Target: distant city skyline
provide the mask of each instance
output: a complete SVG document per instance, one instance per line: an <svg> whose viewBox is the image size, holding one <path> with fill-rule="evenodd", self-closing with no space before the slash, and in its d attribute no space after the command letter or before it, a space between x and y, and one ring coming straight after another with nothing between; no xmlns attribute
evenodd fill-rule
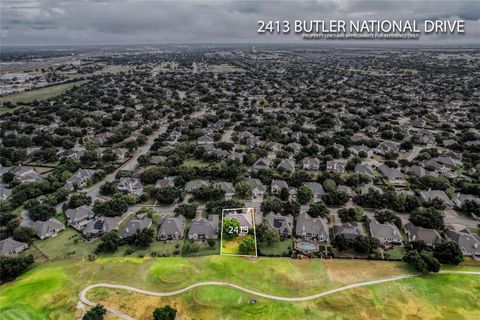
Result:
<svg viewBox="0 0 480 320"><path fill-rule="evenodd" d="M284 43L321 45L325 44L384 45L395 45L404 44L411 46L480 45L480 2L476 1L347 1L341 0L319 1L210 1L200 0L186 1L118 0L102 1L30 0L20 2L15 0L2 0L0 5L1 9L1 43L6 46L23 45L109 45L211 43L232 44L236 43L267 44ZM332 41L318 40L306 41L298 34L281 35L273 34L257 34L257 20L334 19L354 20L359 19L407 19L421 22L426 19L465 19L465 34L441 35L422 35L419 40L361 41Z"/></svg>

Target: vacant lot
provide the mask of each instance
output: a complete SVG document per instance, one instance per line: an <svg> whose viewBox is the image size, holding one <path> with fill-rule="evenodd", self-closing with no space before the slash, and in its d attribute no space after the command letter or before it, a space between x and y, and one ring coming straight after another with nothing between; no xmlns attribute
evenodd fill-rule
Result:
<svg viewBox="0 0 480 320"><path fill-rule="evenodd" d="M0 312L12 319L71 319L81 313L75 308L80 290L89 284L101 282L116 283L158 291L172 291L200 281L227 281L255 290L282 296L303 296L353 283L387 277L409 272L404 263L373 261L345 260L298 260L279 258L249 258L210 256L193 258L174 257L170 258L99 258L93 262L83 259L64 260L44 263L25 274L15 281L0 286ZM163 299L146 297L119 290L96 289L89 292L90 299L119 309L139 319L150 319L151 312L157 306L168 303L176 306L182 319L321 319L326 318L371 319L415 318L422 319L475 319L480 315L480 280L478 276L456 275L433 275L355 289L307 302L288 303L261 299L254 305L249 304L251 295L232 289L220 287L201 287L178 296Z"/></svg>
<svg viewBox="0 0 480 320"><path fill-rule="evenodd" d="M87 82L86 80L79 81L51 86L43 88L31 90L7 96L0 97L0 103L9 101L15 104L19 102L31 102L35 100L43 100L51 98L58 95L75 86L79 86ZM0 109L2 111L5 109Z"/></svg>

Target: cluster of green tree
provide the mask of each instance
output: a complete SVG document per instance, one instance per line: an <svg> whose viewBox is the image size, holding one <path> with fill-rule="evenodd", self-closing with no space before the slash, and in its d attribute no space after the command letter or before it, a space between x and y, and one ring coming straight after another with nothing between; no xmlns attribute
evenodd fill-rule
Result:
<svg viewBox="0 0 480 320"><path fill-rule="evenodd" d="M466 200L462 205L462 206L458 208L458 210L464 213L472 216L475 215L476 217L480 217L480 202L478 201L470 200Z"/></svg>
<svg viewBox="0 0 480 320"><path fill-rule="evenodd" d="M327 205L335 206L339 206L344 204L347 203L350 198L348 194L342 191L334 191L322 195L321 197L323 202Z"/></svg>
<svg viewBox="0 0 480 320"><path fill-rule="evenodd" d="M420 251L414 250L410 250L403 256L403 260L415 268L419 272L425 273L430 272L439 272L441 267L440 262L434 256L432 252L423 250L419 252Z"/></svg>
<svg viewBox="0 0 480 320"><path fill-rule="evenodd" d="M280 235L278 231L271 226L268 222L264 221L260 224L260 225L256 227L256 237L259 243L267 244L267 245L271 246L271 245L280 241Z"/></svg>
<svg viewBox="0 0 480 320"><path fill-rule="evenodd" d="M97 215L102 216L111 217L120 216L126 212L127 212L129 205L135 204L135 198L131 196L121 193L117 193L109 200L104 201L98 200L94 201L93 210Z"/></svg>
<svg viewBox="0 0 480 320"><path fill-rule="evenodd" d="M203 201L215 201L220 200L224 198L225 193L222 189L213 187L214 186L204 186L202 187L197 189L193 191L193 194L196 200Z"/></svg>
<svg viewBox="0 0 480 320"><path fill-rule="evenodd" d="M316 202L311 204L310 203L309 209L307 212L311 217L316 218L316 217L327 218L330 213L328 209L323 202Z"/></svg>
<svg viewBox="0 0 480 320"><path fill-rule="evenodd" d="M412 188L425 190L430 189L447 191L451 186L450 181L446 177L442 176L425 175L425 176L419 178L415 176L409 176L408 180L412 187Z"/></svg>
<svg viewBox="0 0 480 320"><path fill-rule="evenodd" d="M107 311L102 305L98 304L97 305L88 310L84 315L83 314L82 320L103 320L105 315Z"/></svg>
<svg viewBox="0 0 480 320"><path fill-rule="evenodd" d="M445 226L443 219L443 212L435 209L436 208L419 208L411 213L409 219L415 226L432 229L443 230Z"/></svg>
<svg viewBox="0 0 480 320"><path fill-rule="evenodd" d="M223 226L222 231L222 239L228 241L234 239L239 235L240 231L240 224L238 220L231 218L223 218L223 223L222 221Z"/></svg>
<svg viewBox="0 0 480 320"><path fill-rule="evenodd" d="M376 220L380 223L384 224L384 223L388 222L395 225L400 229L402 228L402 223L400 217L393 213L392 211L388 210L383 210L379 211L376 211L374 216Z"/></svg>
<svg viewBox="0 0 480 320"><path fill-rule="evenodd" d="M267 213L271 211L277 213L281 213L279 214L286 215L290 214L296 217L300 212L300 204L295 201L282 201L277 197L273 196L269 196L263 201L260 208L262 212Z"/></svg>
<svg viewBox="0 0 480 320"><path fill-rule="evenodd" d="M26 256L0 256L0 282L3 282L15 279L18 276L27 270L33 263L34 259L32 255Z"/></svg>
<svg viewBox="0 0 480 320"><path fill-rule="evenodd" d="M194 219L196 215L197 208L197 204L195 203L191 203L187 204L181 204L177 206L176 207L174 210L175 215L177 216L181 215L188 219Z"/></svg>
<svg viewBox="0 0 480 320"><path fill-rule="evenodd" d="M463 261L463 254L458 244L452 241L448 241L438 245L433 249L427 245L423 240L411 241L406 247L407 253L404 255L403 260L413 266L417 271L425 273L428 272L439 272L441 267L441 263L457 265Z"/></svg>
<svg viewBox="0 0 480 320"><path fill-rule="evenodd" d="M175 320L176 318L177 310L174 308L168 305L167 305L163 307L156 308L153 313L153 319L156 320Z"/></svg>
<svg viewBox="0 0 480 320"><path fill-rule="evenodd" d="M180 188L174 187L166 187L162 188L155 188L150 192L150 196L154 198L161 204L173 204L175 201L183 199L183 195L184 196L183 192Z"/></svg>
<svg viewBox="0 0 480 320"><path fill-rule="evenodd" d="M24 204L24 208L28 210L28 214L31 220L35 221L39 220L41 221L45 221L51 218L56 215L56 210L54 206L49 205L45 203L41 203L37 200L35 199L31 199L33 200L29 200Z"/></svg>
<svg viewBox="0 0 480 320"><path fill-rule="evenodd" d="M352 222L359 222L363 220L365 216L364 215L363 209L361 207L357 207L355 208L343 208L338 210L337 213L340 219L343 223Z"/></svg>
<svg viewBox="0 0 480 320"><path fill-rule="evenodd" d="M208 202L206 205L206 212L209 214L216 214L221 215L224 208L225 209L230 209L239 208L243 207L243 203L240 201L232 199L227 199L229 200L221 200Z"/></svg>
<svg viewBox="0 0 480 320"><path fill-rule="evenodd" d="M420 206L420 200L414 195L404 193L396 194L394 190L388 188L383 194L376 190L371 188L366 194L356 196L354 200L357 204L365 207L369 207L379 209L389 209L400 212L410 212L414 210Z"/></svg>
<svg viewBox="0 0 480 320"><path fill-rule="evenodd" d="M351 248L360 253L365 254L371 254L372 252L380 247L380 243L378 239L368 236L358 236L353 239L350 239L341 234L340 235L336 235L332 241L332 245L340 251L344 251Z"/></svg>
<svg viewBox="0 0 480 320"><path fill-rule="evenodd" d="M239 250L240 254L246 255L250 255L255 254L256 250L256 245L254 237L253 237L250 235L244 237L239 246Z"/></svg>

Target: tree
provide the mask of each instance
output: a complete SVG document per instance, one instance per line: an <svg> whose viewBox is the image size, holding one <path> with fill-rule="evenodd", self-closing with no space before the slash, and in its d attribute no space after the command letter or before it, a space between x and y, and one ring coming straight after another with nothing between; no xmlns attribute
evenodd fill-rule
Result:
<svg viewBox="0 0 480 320"><path fill-rule="evenodd" d="M246 236L240 244L239 246L239 250L240 254L244 254L245 255L254 253L256 248L255 245L255 239L251 236Z"/></svg>
<svg viewBox="0 0 480 320"><path fill-rule="evenodd" d="M29 217L34 221L41 220L41 221L45 221L49 219L54 216L55 216L56 212L56 211L55 207L45 204L39 204L32 207L28 210Z"/></svg>
<svg viewBox="0 0 480 320"><path fill-rule="evenodd" d="M463 254L461 249L457 243L452 241L448 241L441 244L435 247L434 252L435 257L442 263L447 264L452 264L456 265L460 264L463 260Z"/></svg>
<svg viewBox="0 0 480 320"><path fill-rule="evenodd" d="M344 251L348 249L352 244L352 241L346 238L345 235L341 234L337 235L336 235L332 241L332 245L340 251Z"/></svg>
<svg viewBox="0 0 480 320"><path fill-rule="evenodd" d="M415 226L420 227L432 229L436 229L440 230L444 229L444 225L443 216L442 212L434 209L435 208L421 208L423 209L418 209L411 213L409 219Z"/></svg>
<svg viewBox="0 0 480 320"><path fill-rule="evenodd" d="M334 205L339 206L344 204L349 201L349 196L347 193L340 191L334 191L334 192L323 194L321 197L323 202L328 205Z"/></svg>
<svg viewBox="0 0 480 320"><path fill-rule="evenodd" d="M438 272L440 269L440 264L438 260L433 256L431 252L427 251L421 251L420 253L416 250L410 250L404 255L403 260L414 267L418 271L423 273L432 272Z"/></svg>
<svg viewBox="0 0 480 320"><path fill-rule="evenodd" d="M295 216L295 217L299 215L301 207L299 203L295 201L291 200L293 201L288 201L283 204L283 208L282 213L284 215L292 214L291 215Z"/></svg>
<svg viewBox="0 0 480 320"><path fill-rule="evenodd" d="M290 196L290 194L288 188L284 187L283 187L280 192L280 199L284 201L288 201Z"/></svg>
<svg viewBox="0 0 480 320"><path fill-rule="evenodd" d="M194 197L199 200L206 201L210 201L219 200L224 198L225 193L222 189L213 187L211 186L203 186L199 188L194 190L193 193Z"/></svg>
<svg viewBox="0 0 480 320"><path fill-rule="evenodd" d="M462 212L468 214L472 216L474 215L478 217L480 217L480 202L478 201L470 200L466 200L458 210Z"/></svg>
<svg viewBox="0 0 480 320"><path fill-rule="evenodd" d="M170 204L174 203L177 199L181 198L182 194L181 190L175 187L166 187L159 189L155 189L153 193L155 198L157 199L160 204Z"/></svg>
<svg viewBox="0 0 480 320"><path fill-rule="evenodd" d="M89 206L90 205L92 200L90 196L89 196L85 193L75 193L73 194L72 194L69 200L68 205L69 208L75 208L85 205Z"/></svg>
<svg viewBox="0 0 480 320"><path fill-rule="evenodd" d="M156 308L153 313L153 316L154 320L175 320L176 316L177 310L173 308L168 305L165 306L160 308Z"/></svg>
<svg viewBox="0 0 480 320"><path fill-rule="evenodd" d="M355 208L344 208L340 209L337 213L339 217L343 223L350 222L361 221L363 217L363 210L360 206Z"/></svg>
<svg viewBox="0 0 480 320"><path fill-rule="evenodd" d="M102 305L98 304L97 305L93 307L85 313L83 317L82 316L82 320L100 320L104 319L104 315L106 314L106 310Z"/></svg>
<svg viewBox="0 0 480 320"><path fill-rule="evenodd" d="M196 215L197 205L196 203L192 203L190 204L181 204L176 207L174 211L175 215L177 216L181 215L188 219L192 219L195 218Z"/></svg>
<svg viewBox="0 0 480 320"><path fill-rule="evenodd" d="M282 210L283 205L282 204L281 200L276 197L271 196L269 197L268 197L262 202L261 207L261 211L265 213L267 213L271 211L278 213L280 213Z"/></svg>
<svg viewBox="0 0 480 320"><path fill-rule="evenodd" d="M278 231L271 226L268 222L264 221L256 228L256 232L257 240L261 243L265 243L269 245L273 245L272 244L280 241L280 235Z"/></svg>
<svg viewBox="0 0 480 320"><path fill-rule="evenodd" d="M399 217L391 211L389 210L383 210L375 212L375 218L378 222L383 224L387 222L392 223L394 223L399 229L401 226L401 221L400 217Z"/></svg>
<svg viewBox="0 0 480 320"><path fill-rule="evenodd" d="M378 239L372 237L366 236L357 236L353 241L353 246L357 252L362 253L369 254L379 247L380 247L380 243Z"/></svg>
<svg viewBox="0 0 480 320"><path fill-rule="evenodd" d="M113 230L102 235L101 240L101 242L96 249L97 252L113 252L117 250L120 242L120 239L117 231Z"/></svg>
<svg viewBox="0 0 480 320"><path fill-rule="evenodd" d="M299 187L297 194L297 199L299 203L304 205L305 204L309 203L313 198L313 193L311 189L304 185L303 185Z"/></svg>
<svg viewBox="0 0 480 320"><path fill-rule="evenodd" d="M237 196L238 196L243 199L251 198L252 194L252 188L250 184L247 181L243 180L242 180L235 185L235 189Z"/></svg>
<svg viewBox="0 0 480 320"><path fill-rule="evenodd" d="M336 182L332 179L325 179L322 184L324 191L328 193L330 192L334 192L336 189Z"/></svg>
<svg viewBox="0 0 480 320"><path fill-rule="evenodd" d="M29 243L32 243L36 235L36 233L34 229L29 227L19 226L20 227L15 228L13 232L13 238L18 241Z"/></svg>
<svg viewBox="0 0 480 320"><path fill-rule="evenodd" d="M137 230L136 234L135 235L135 239L134 244L139 247L148 247L153 241L154 236L154 232L152 228L148 228L150 229L145 229Z"/></svg>
<svg viewBox="0 0 480 320"><path fill-rule="evenodd" d="M6 281L15 279L19 275L23 273L29 266L33 264L34 260L32 254L27 256L0 256L0 282L4 282Z"/></svg>
<svg viewBox="0 0 480 320"><path fill-rule="evenodd" d="M227 240L231 240L238 236L240 232L240 224L238 220L231 218L224 218L223 221L223 226L222 233L223 239Z"/></svg>
<svg viewBox="0 0 480 320"><path fill-rule="evenodd" d="M316 202L311 204L308 211L307 212L310 216L314 218L316 217L327 218L328 214L329 216L329 211L327 207L321 202Z"/></svg>

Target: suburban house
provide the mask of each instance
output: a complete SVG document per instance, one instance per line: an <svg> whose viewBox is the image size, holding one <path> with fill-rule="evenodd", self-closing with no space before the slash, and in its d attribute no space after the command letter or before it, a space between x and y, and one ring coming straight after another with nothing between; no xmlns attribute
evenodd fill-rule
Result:
<svg viewBox="0 0 480 320"><path fill-rule="evenodd" d="M209 135L203 135L197 139L197 143L200 145L213 144L214 142L214 138Z"/></svg>
<svg viewBox="0 0 480 320"><path fill-rule="evenodd" d="M81 188L82 188L86 186L88 180L92 178L96 171L95 170L87 169L79 169L77 172L68 179L67 180L65 186L67 189L72 190L76 188L74 187Z"/></svg>
<svg viewBox="0 0 480 320"><path fill-rule="evenodd" d="M96 219L89 222L83 230L83 234L88 238L92 238L95 237L100 236L104 233L109 232L114 230L118 230L121 223L125 217L100 217Z"/></svg>
<svg viewBox="0 0 480 320"><path fill-rule="evenodd" d="M405 175L398 170L399 169L389 167L384 164L383 164L378 167L378 168L382 175L388 179L391 183L398 185L402 185L406 184Z"/></svg>
<svg viewBox="0 0 480 320"><path fill-rule="evenodd" d="M34 229L36 234L40 239L44 239L48 237L56 236L60 231L65 229L65 226L61 222L54 218L51 218L45 221L38 221L26 220L20 224L23 226L29 227Z"/></svg>
<svg viewBox="0 0 480 320"><path fill-rule="evenodd" d="M329 231L326 220L322 218L313 218L306 213L301 213L297 218L295 233L297 236L307 240L311 240L315 239L321 242L329 242Z"/></svg>
<svg viewBox="0 0 480 320"><path fill-rule="evenodd" d="M371 168L364 164L356 164L354 168L354 172L358 174L362 174L371 177L369 178L374 178L375 176L375 175Z"/></svg>
<svg viewBox="0 0 480 320"><path fill-rule="evenodd" d="M112 150L115 155L117 156L118 160L124 160L128 151L127 149L123 148L116 148Z"/></svg>
<svg viewBox="0 0 480 320"><path fill-rule="evenodd" d="M435 229L431 229L420 227L415 227L410 221L404 225L404 229L409 241L417 241L421 240L425 242L429 247L434 247L442 243L442 239L439 233Z"/></svg>
<svg viewBox="0 0 480 320"><path fill-rule="evenodd" d="M458 225L454 225L446 230L444 234L447 239L448 240L456 242L462 250L463 255L470 256L476 260L480 260L480 238L477 234L470 232L467 228Z"/></svg>
<svg viewBox="0 0 480 320"><path fill-rule="evenodd" d="M172 187L174 186L174 182L173 179L164 178L162 179L157 180L155 184L155 188L159 188L160 189L168 187Z"/></svg>
<svg viewBox="0 0 480 320"><path fill-rule="evenodd" d="M36 172L35 168L27 166L20 166L22 165L12 168L10 172L14 174L16 178L17 179L22 183L29 183L33 182L38 181L41 179L40 175Z"/></svg>
<svg viewBox="0 0 480 320"><path fill-rule="evenodd" d="M151 219L145 216L142 219L136 218L129 221L120 233L120 238L122 239L130 237L136 234L138 232L136 231L147 229L147 230L151 227L152 223Z"/></svg>
<svg viewBox="0 0 480 320"><path fill-rule="evenodd" d="M272 227L278 231L281 237L288 236L292 235L293 225L293 217L291 214L284 216L277 213L271 212L270 212L264 216L264 220L268 222Z"/></svg>
<svg viewBox="0 0 480 320"><path fill-rule="evenodd" d="M241 163L243 162L243 159L246 154L245 152L237 152L233 151L228 157L228 159L237 161Z"/></svg>
<svg viewBox="0 0 480 320"><path fill-rule="evenodd" d="M254 225L253 216L250 212L251 211L242 212L238 212L235 210L229 210L229 212L224 215L224 218L229 219L234 219L238 221L240 225L241 229L240 230L239 235L245 235L253 226Z"/></svg>
<svg viewBox="0 0 480 320"><path fill-rule="evenodd" d="M333 160L327 161L326 168L327 172L332 173L341 173L345 172L346 163L341 161Z"/></svg>
<svg viewBox="0 0 480 320"><path fill-rule="evenodd" d="M266 191L266 188L259 179L251 178L247 178L246 181L250 184L252 191L252 195L254 198L263 196Z"/></svg>
<svg viewBox="0 0 480 320"><path fill-rule="evenodd" d="M186 183L184 188L186 192L191 193L195 190L199 189L203 187L208 186L208 182L205 182L207 181L196 179L198 180L192 180Z"/></svg>
<svg viewBox="0 0 480 320"><path fill-rule="evenodd" d="M308 182L304 184L307 187L312 191L314 199L316 199L316 200L320 199L323 194L325 194L323 187L320 183L316 182Z"/></svg>
<svg viewBox="0 0 480 320"><path fill-rule="evenodd" d="M180 215L176 217L168 216L164 218L160 221L160 225L157 236L159 240L168 241L179 240L183 238L185 228L185 224L186 220L184 216Z"/></svg>
<svg viewBox="0 0 480 320"><path fill-rule="evenodd" d="M281 159L281 160L277 166L277 170L281 170L289 172L293 172L295 168L295 163L293 160L287 159Z"/></svg>
<svg viewBox="0 0 480 320"><path fill-rule="evenodd" d="M14 255L19 253L28 248L28 244L23 242L17 241L10 237L0 241L0 256L5 256Z"/></svg>
<svg viewBox="0 0 480 320"><path fill-rule="evenodd" d="M319 170L320 166L320 161L316 158L308 158L308 157L303 159L303 164L302 168L305 170Z"/></svg>
<svg viewBox="0 0 480 320"><path fill-rule="evenodd" d="M213 184L213 187L223 190L225 193L225 197L228 198L232 198L235 193L235 188L232 183L228 182L223 182L217 182Z"/></svg>
<svg viewBox="0 0 480 320"><path fill-rule="evenodd" d="M343 235L345 238L350 239L354 239L357 237L365 234L361 223L353 222L349 222L345 223L340 223L333 226L333 237L337 236L338 235Z"/></svg>
<svg viewBox="0 0 480 320"><path fill-rule="evenodd" d="M69 226L70 225L76 229L79 230L83 229L93 218L95 214L91 209L90 207L86 205L82 205L82 206L75 208L66 210L65 213Z"/></svg>
<svg viewBox="0 0 480 320"><path fill-rule="evenodd" d="M453 204L457 207L460 208L466 201L470 201L479 203L480 205L480 197L474 195L457 193L453 195L452 200Z"/></svg>
<svg viewBox="0 0 480 320"><path fill-rule="evenodd" d="M368 147L364 145L359 145L361 146L354 146L349 149L353 155L359 156L359 154L363 152L366 156L367 157L369 158L373 156L373 150Z"/></svg>
<svg viewBox="0 0 480 320"><path fill-rule="evenodd" d="M271 185L271 193L276 195L280 194L280 193L283 188L287 188L288 191L288 184L283 180L279 180L273 179Z"/></svg>
<svg viewBox="0 0 480 320"><path fill-rule="evenodd" d="M208 219L202 218L192 220L192 223L188 232L188 238L191 240L217 239L219 234L219 215L212 214L208 216Z"/></svg>
<svg viewBox="0 0 480 320"><path fill-rule="evenodd" d="M435 199L438 199L442 201L447 207L451 207L453 205L451 201L444 191L440 190L430 190L426 191L420 191L420 198L423 203L427 203Z"/></svg>
<svg viewBox="0 0 480 320"><path fill-rule="evenodd" d="M260 158L252 165L252 169L255 170L267 169L270 167L271 161L270 159L266 158Z"/></svg>
<svg viewBox="0 0 480 320"><path fill-rule="evenodd" d="M385 224L380 223L374 219L369 223L370 230L372 237L377 238L383 246L390 244L402 244L402 238L401 234L399 230L395 225L388 222L384 223Z"/></svg>
<svg viewBox="0 0 480 320"><path fill-rule="evenodd" d="M399 144L390 141L386 141L381 143L380 143L378 147L375 150L375 152L381 155L385 155L386 153L393 152L398 152L399 150Z"/></svg>
<svg viewBox="0 0 480 320"><path fill-rule="evenodd" d="M11 189L6 188L5 184L0 183L0 200L5 200L9 197L10 197L12 193Z"/></svg>
<svg viewBox="0 0 480 320"><path fill-rule="evenodd" d="M118 191L123 192L125 192L129 194L135 194L140 196L143 192L143 185L140 180L141 179L125 177L120 179L117 187Z"/></svg>
<svg viewBox="0 0 480 320"><path fill-rule="evenodd" d="M293 143L286 144L288 145L286 146L290 149L291 149L294 154L298 154L301 150L302 146L298 143L293 142Z"/></svg>
<svg viewBox="0 0 480 320"><path fill-rule="evenodd" d="M423 167L416 165L414 165L410 167L405 171L416 176L420 178L426 175L426 171Z"/></svg>

